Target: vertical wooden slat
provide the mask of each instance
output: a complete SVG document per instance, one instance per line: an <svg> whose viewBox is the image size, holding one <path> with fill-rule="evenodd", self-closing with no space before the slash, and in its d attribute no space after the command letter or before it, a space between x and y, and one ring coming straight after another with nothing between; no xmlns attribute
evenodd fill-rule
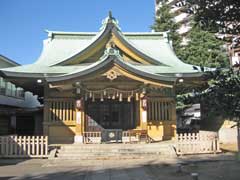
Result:
<svg viewBox="0 0 240 180"><path fill-rule="evenodd" d="M14 136L14 155L16 155L18 150L18 137L16 136Z"/></svg>
<svg viewBox="0 0 240 180"><path fill-rule="evenodd" d="M165 122L166 119L166 104L164 100L163 105L163 118Z"/></svg>
<svg viewBox="0 0 240 180"><path fill-rule="evenodd" d="M9 143L8 140L9 142L9 137L7 135L5 138L5 151L6 155L9 155Z"/></svg>
<svg viewBox="0 0 240 180"><path fill-rule="evenodd" d="M154 114L154 121L158 120L157 119L157 101L154 101L154 110L153 108Z"/></svg>
<svg viewBox="0 0 240 180"><path fill-rule="evenodd" d="M32 154L35 155L35 136L32 136Z"/></svg>
<svg viewBox="0 0 240 180"><path fill-rule="evenodd" d="M15 137L11 136L9 138L9 144L10 150L9 155L13 155L13 146L14 142L13 138Z"/></svg>
<svg viewBox="0 0 240 180"><path fill-rule="evenodd" d="M26 136L23 136L23 153L21 154L26 155L27 154L26 149Z"/></svg>
<svg viewBox="0 0 240 180"><path fill-rule="evenodd" d="M36 155L39 155L39 136L37 136L36 139Z"/></svg>
<svg viewBox="0 0 240 180"><path fill-rule="evenodd" d="M169 120L168 107L168 101L166 101L166 120L168 121Z"/></svg>
<svg viewBox="0 0 240 180"><path fill-rule="evenodd" d="M153 100L151 100L151 120L154 120L154 107Z"/></svg>
<svg viewBox="0 0 240 180"><path fill-rule="evenodd" d="M19 136L18 140L16 141L18 141L19 149L17 153L17 155L21 155L22 153L22 136Z"/></svg>
<svg viewBox="0 0 240 180"><path fill-rule="evenodd" d="M53 106L52 108L53 104L51 101L47 101L47 102L49 109L48 111L47 109L48 113L48 121L51 122L53 121Z"/></svg>
<svg viewBox="0 0 240 180"><path fill-rule="evenodd" d="M60 119L60 102L58 101L56 101L56 121L59 121Z"/></svg>
<svg viewBox="0 0 240 180"><path fill-rule="evenodd" d="M54 102L55 108L54 106L55 110L55 121L58 121L58 102L56 101Z"/></svg>
<svg viewBox="0 0 240 180"><path fill-rule="evenodd" d="M67 102L65 101L63 102L62 103L62 121L66 121L66 115L65 106Z"/></svg>
<svg viewBox="0 0 240 180"><path fill-rule="evenodd" d="M4 154L4 137L1 137L1 154Z"/></svg>
<svg viewBox="0 0 240 180"><path fill-rule="evenodd" d="M173 105L172 106L173 102L171 102L173 101L169 102L169 120L172 121L173 119L173 109L172 111Z"/></svg>
<svg viewBox="0 0 240 180"><path fill-rule="evenodd" d="M168 121L168 101L166 101L165 104L166 108L165 109L166 120Z"/></svg>
<svg viewBox="0 0 240 180"><path fill-rule="evenodd" d="M150 103L149 100L147 101L147 119L149 121L150 120L150 112L152 112L150 111ZM136 109L136 119L138 119L138 114ZM138 108L135 108L138 109ZM138 107L138 106L137 106Z"/></svg>
<svg viewBox="0 0 240 180"><path fill-rule="evenodd" d="M157 101L157 120L160 121L161 120L160 116L161 118L160 111L160 101Z"/></svg>
<svg viewBox="0 0 240 180"><path fill-rule="evenodd" d="M45 155L48 155L48 136L45 136Z"/></svg>
<svg viewBox="0 0 240 180"><path fill-rule="evenodd" d="M66 102L65 112L66 114L66 119L68 122L69 118L69 102Z"/></svg>
<svg viewBox="0 0 240 180"><path fill-rule="evenodd" d="M159 105L160 109L159 110L161 111L159 112L161 121L163 121L163 106L162 101L159 101Z"/></svg>
<svg viewBox="0 0 240 180"><path fill-rule="evenodd" d="M63 121L62 112L62 106L63 102L61 101L57 102L59 103L59 120L62 121Z"/></svg>
<svg viewBox="0 0 240 180"><path fill-rule="evenodd" d="M72 121L72 114L73 104L74 103L70 102L70 108L69 112L70 116L69 114L69 120Z"/></svg>
<svg viewBox="0 0 240 180"><path fill-rule="evenodd" d="M27 138L27 154L30 155L31 153L31 137L29 135Z"/></svg>
<svg viewBox="0 0 240 180"><path fill-rule="evenodd" d="M73 113L73 119L71 120L76 121L76 111L74 106ZM83 125L84 127L84 124Z"/></svg>
<svg viewBox="0 0 240 180"><path fill-rule="evenodd" d="M53 100L52 105L52 121L54 122L56 117L56 113L55 102Z"/></svg>
<svg viewBox="0 0 240 180"><path fill-rule="evenodd" d="M44 155L43 151L44 153L44 138L45 137L41 136L40 144L39 144L41 149L40 154L42 157Z"/></svg>

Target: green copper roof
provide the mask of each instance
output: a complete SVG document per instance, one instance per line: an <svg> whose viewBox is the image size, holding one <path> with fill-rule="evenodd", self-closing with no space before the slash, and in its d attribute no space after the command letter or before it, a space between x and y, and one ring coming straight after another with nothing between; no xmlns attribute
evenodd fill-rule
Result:
<svg viewBox="0 0 240 180"><path fill-rule="evenodd" d="M48 39L44 40L42 53L38 59L34 64L4 69L0 70L5 76L30 77L37 76L47 77L58 76L66 76L76 72L80 72L85 70L90 67L94 67L94 64L64 65L64 62L71 61L72 58L80 56L86 50L97 44L100 39L112 33L118 37L124 44L126 46L139 55L153 64L154 65L147 65L131 64L126 62L122 62L124 66L137 72L140 71L147 75L146 73L162 77L172 79L172 77L176 77L176 74L186 74L186 76L196 76L201 74L199 70L194 70L192 65L186 64L177 58L172 49L168 41L167 35L166 33L146 32L143 33L139 32L125 33L120 30L117 20L109 16L104 20L100 31L97 33L92 32L88 33L82 32L72 32L48 31ZM102 62L97 59L96 58L97 63Z"/></svg>
<svg viewBox="0 0 240 180"><path fill-rule="evenodd" d="M0 68L13 67L18 66L21 65L16 62L0 54Z"/></svg>
<svg viewBox="0 0 240 180"><path fill-rule="evenodd" d="M70 73L76 70L80 70L84 68L90 64L84 64L77 66L55 66L49 67L51 66L46 66L40 65L33 64L29 65L25 65L12 68L5 68L1 70L10 72L27 73L35 73L52 74L63 74Z"/></svg>

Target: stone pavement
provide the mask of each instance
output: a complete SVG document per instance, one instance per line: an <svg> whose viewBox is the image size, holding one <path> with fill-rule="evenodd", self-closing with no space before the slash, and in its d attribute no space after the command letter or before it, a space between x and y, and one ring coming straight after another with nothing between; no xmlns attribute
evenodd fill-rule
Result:
<svg viewBox="0 0 240 180"><path fill-rule="evenodd" d="M142 159L120 160L86 160L82 161L76 160L50 160L44 159L18 160L0 159L0 180L5 179L41 179L45 180L50 179L55 179L60 180L65 179L96 180L171 180L190 180L191 178L190 174L194 172L199 173L199 180L240 180L240 163L235 161L233 155L224 155L212 155L190 156L185 156L181 158ZM180 162L182 165L182 173L177 172L177 167Z"/></svg>

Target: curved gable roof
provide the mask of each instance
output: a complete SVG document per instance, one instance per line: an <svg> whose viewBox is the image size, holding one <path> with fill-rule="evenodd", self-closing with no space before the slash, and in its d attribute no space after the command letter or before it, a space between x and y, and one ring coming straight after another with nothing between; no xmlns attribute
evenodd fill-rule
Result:
<svg viewBox="0 0 240 180"><path fill-rule="evenodd" d="M45 78L48 82L52 82L63 81L72 79L77 78L82 78L86 76L90 76L93 73L100 72L104 72L117 65L123 69L129 72L129 73L137 75L138 77L142 77L144 79L149 79L152 81L160 82L160 81L165 83L167 84L172 83L176 81L177 77L163 75L159 75L145 71L143 71L124 61L118 53L118 51L114 49L110 48L111 49L108 49L105 55L102 59L102 60L96 62L90 65L83 69L77 70L71 73L55 76Z"/></svg>
<svg viewBox="0 0 240 180"><path fill-rule="evenodd" d="M118 38L126 47L130 49L136 54L151 64L158 65L170 66L179 64L180 65L184 64L175 55L170 46L167 40L166 33L157 33L153 32L149 33L122 33L115 19L111 19L108 16L105 20L101 29L99 33L68 32L63 32L47 31L49 35L48 39L44 41L44 45L43 50L39 58L35 64L49 66L64 65L73 61L85 54L98 45L103 39L112 34Z"/></svg>

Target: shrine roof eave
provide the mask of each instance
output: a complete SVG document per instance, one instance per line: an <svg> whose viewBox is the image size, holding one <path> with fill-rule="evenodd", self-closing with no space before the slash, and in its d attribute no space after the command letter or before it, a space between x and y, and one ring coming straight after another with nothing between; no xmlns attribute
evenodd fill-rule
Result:
<svg viewBox="0 0 240 180"><path fill-rule="evenodd" d="M166 84L171 84L175 82L177 78L177 77L161 75L151 73L139 70L132 65L123 61L120 57L114 55L110 55L105 58L89 66L84 69L82 69L79 71L75 71L75 72L57 76L46 77L46 81L49 82L53 82L64 81L77 78L79 77L83 77L90 76L94 73L98 72L109 67L110 66L118 65L119 66L123 69L137 76L156 81L166 82Z"/></svg>
<svg viewBox="0 0 240 180"><path fill-rule="evenodd" d="M0 70L0 76L1 76L7 79L16 78L28 78L33 79L44 78L46 75L43 73L36 73L20 72L14 72L10 71Z"/></svg>
<svg viewBox="0 0 240 180"><path fill-rule="evenodd" d="M0 61L4 61L10 65L13 66L20 66L20 64L4 56L0 54Z"/></svg>

